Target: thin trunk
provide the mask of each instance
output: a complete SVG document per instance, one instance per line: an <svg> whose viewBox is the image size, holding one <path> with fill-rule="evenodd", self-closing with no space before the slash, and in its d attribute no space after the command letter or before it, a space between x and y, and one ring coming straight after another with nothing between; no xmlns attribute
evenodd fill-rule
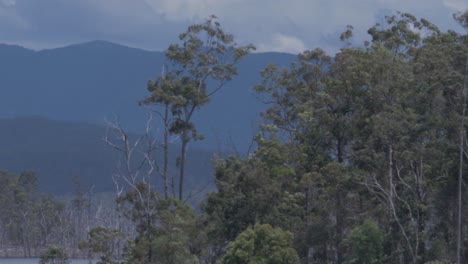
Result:
<svg viewBox="0 0 468 264"><path fill-rule="evenodd" d="M343 219L343 210L341 192L337 190L336 195L336 210L337 208L336 215L336 243L337 257L336 262L337 264L341 264L343 260L343 254L341 244L344 236ZM342 149L343 142L341 138L338 138L337 143L337 159L339 163L343 163L344 159L343 154L343 147Z"/></svg>
<svg viewBox="0 0 468 264"><path fill-rule="evenodd" d="M181 146L181 154L179 168L180 169L179 173L179 200L182 201L183 201L183 192L184 176L185 168L186 150L188 142L186 134L186 132L184 132Z"/></svg>
<svg viewBox="0 0 468 264"><path fill-rule="evenodd" d="M419 165L419 172L417 175L417 182L416 180L417 188L417 193L419 205L423 206L418 206L417 211L417 223L418 221L417 230L417 237L416 235L417 243L416 248L415 248L417 256L422 256L418 260L419 263L425 263L426 258L425 245L424 237L420 238L420 234L424 231L425 227L425 221L426 214L423 208L425 208L426 204L423 186L424 178L424 165L423 160L424 159L420 158Z"/></svg>
<svg viewBox="0 0 468 264"><path fill-rule="evenodd" d="M308 231L311 226L312 226L313 222L313 220L311 216L312 208L312 187L309 183L308 185L305 194L306 200L305 198L306 204L305 210L306 214L305 216L306 220L306 227ZM314 252L314 248L310 244L308 248L307 259L307 264L309 264L313 262Z"/></svg>
<svg viewBox="0 0 468 264"><path fill-rule="evenodd" d="M163 168L164 188L164 194L166 201L168 198L168 186L169 182L168 175L168 166L169 152L168 148L169 142L169 125L168 121L169 117L169 105L166 104L165 108L164 121L164 147L163 145L164 151L164 161ZM174 178L172 178L172 191L174 196L175 196L174 183Z"/></svg>
<svg viewBox="0 0 468 264"><path fill-rule="evenodd" d="M389 199L388 197L390 208L391 214L392 214L396 222L399 227L402 234L405 239L406 243L411 255L412 261L412 263L416 264L417 262L417 256L415 255L413 247L409 238L405 230L398 217L396 209L394 196L395 188L393 180L393 145L389 144L388 161L389 165L388 170L389 192Z"/></svg>
<svg viewBox="0 0 468 264"><path fill-rule="evenodd" d="M343 142L340 137L337 141L337 159L339 163L343 163L344 159L343 146L342 147L343 143Z"/></svg>
<svg viewBox="0 0 468 264"><path fill-rule="evenodd" d="M24 220L23 218L23 246L25 250L24 251L25 257L30 258L31 256L31 251L29 237L29 230L28 226L26 222L27 221L25 216L23 216Z"/></svg>
<svg viewBox="0 0 468 264"><path fill-rule="evenodd" d="M462 250L463 246L462 235L462 220L463 222L462 213L462 196L463 174L463 161L464 147L465 127L464 127L466 107L466 79L468 72L468 59L465 65L465 70L463 84L463 93L462 91L463 98L463 102L461 119L459 141L459 164L458 187L458 202L457 237L457 264L462 264Z"/></svg>
<svg viewBox="0 0 468 264"><path fill-rule="evenodd" d="M152 248L152 242L151 231L152 225L151 216L148 215L147 218L147 228L146 233L147 231L148 246L147 251L148 249L148 263L152 263L152 257L153 253Z"/></svg>
<svg viewBox="0 0 468 264"><path fill-rule="evenodd" d="M463 136L462 131L460 131L459 152L459 167L458 188L458 204L457 235L457 264L461 264L461 257L462 239L461 235L462 225L462 190L463 168Z"/></svg>
<svg viewBox="0 0 468 264"><path fill-rule="evenodd" d="M337 257L336 262L337 264L341 264L343 260L343 254L341 245L343 238L343 224L342 209L343 211L342 205L341 196L339 192L337 192L336 195L337 202L336 207L337 205L336 220L336 243L335 245L337 253Z"/></svg>
<svg viewBox="0 0 468 264"><path fill-rule="evenodd" d="M393 175L393 146L391 145L389 146L388 161L389 165L388 170L389 191L389 196L390 194L389 200L390 198L390 203L393 204L394 198L394 194Z"/></svg>
<svg viewBox="0 0 468 264"><path fill-rule="evenodd" d="M181 154L179 164L179 200L183 202L183 188L184 178L185 166L186 156L187 146L190 140L189 133L190 131L186 128L184 128L182 134ZM195 105L192 105L190 110L185 112L185 124L189 124L190 121L194 112L198 105L194 104Z"/></svg>

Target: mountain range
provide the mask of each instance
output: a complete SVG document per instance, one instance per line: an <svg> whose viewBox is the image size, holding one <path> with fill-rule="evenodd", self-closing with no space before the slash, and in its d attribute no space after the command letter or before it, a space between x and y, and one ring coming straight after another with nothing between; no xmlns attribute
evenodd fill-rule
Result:
<svg viewBox="0 0 468 264"><path fill-rule="evenodd" d="M99 191L108 191L114 187L110 176L115 168L115 156L103 140L106 119L113 120L117 118L126 129L135 135L141 134L145 126L147 115L138 102L148 95L146 87L148 80L157 78L165 59L164 52L147 51L104 41L94 41L50 50L35 51L16 46L0 44L0 168L18 173L22 170L29 169L38 171L41 189L48 192L59 193L72 191L73 177L79 177ZM194 121L201 133L205 135L205 140L197 142L190 147L187 167L191 186L212 180L211 155L215 152L246 152L258 125L259 113L266 107L257 98L252 88L261 80L260 71L271 63L286 67L297 58L293 55L284 53L252 53L238 64L238 75L219 92L212 97L210 103L196 114ZM155 134L160 133L156 125Z"/></svg>
<svg viewBox="0 0 468 264"><path fill-rule="evenodd" d="M95 41L50 50L34 51L15 46L0 45L0 118L12 118L20 116L41 116L57 120L74 121L103 124L105 118L112 119L116 116L132 132L139 133L143 130L146 117L145 110L137 105L147 94L147 81L158 77L165 59L164 53L141 50L103 41ZM239 74L218 93L213 96L210 103L204 107L195 115L194 120L206 139L198 145L203 148L212 149L231 141L240 149L245 149L256 128L259 113L265 106L257 100L253 88L260 80L260 71L271 63L285 66L295 59L294 55L282 53L253 53L244 58L238 65Z"/></svg>

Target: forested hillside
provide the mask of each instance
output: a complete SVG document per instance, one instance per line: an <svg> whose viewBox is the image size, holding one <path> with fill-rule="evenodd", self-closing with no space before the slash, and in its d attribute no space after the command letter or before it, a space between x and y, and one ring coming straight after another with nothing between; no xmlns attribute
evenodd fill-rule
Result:
<svg viewBox="0 0 468 264"><path fill-rule="evenodd" d="M92 203L92 192L77 190L72 203L64 203L36 192L34 175L29 172L18 175L0 172L0 208L7 213L0 214L1 243L16 246L29 256L36 251L60 260L65 253L101 259L101 263L163 264L190 263L231 264L260 263L282 264L317 263L389 263L466 263L468 259L466 230L467 224L467 195L465 182L468 172L467 107L468 85L468 35L451 30L444 31L428 21L406 13L395 13L368 29L371 40L356 48L350 44L354 27L348 26L340 37L346 47L332 56L320 48L301 52L288 66L270 65L261 71L262 79L252 88L265 107L253 143L248 138L244 144L251 146L249 154L216 155L213 162L216 190L205 195L197 211L189 203L202 189L185 184L201 176L190 174L190 148L194 142L203 142L203 123L198 119L235 78L243 78L237 67L254 49L253 45L241 46L236 43L233 35L224 32L216 16L211 16L204 23L191 25L165 52L165 65L161 74L149 81L139 103L152 112L147 124L154 118L160 120L158 137L151 132L157 128L147 125L139 137L132 137L120 123L110 123L104 141L113 151L119 170L113 179L116 188L114 209L104 214L100 203ZM468 30L468 12L453 15L462 29ZM53 227L76 232L83 241L78 245L74 233L55 233ZM176 173L171 173L169 165L176 162ZM168 155L176 141L175 156ZM42 236L32 236L32 231L41 232ZM37 239L51 234L49 240ZM59 244L61 248L46 248ZM64 238L58 234L71 234ZM248 107L239 103L238 108Z"/></svg>
<svg viewBox="0 0 468 264"><path fill-rule="evenodd" d="M27 170L33 170L37 173L39 190L51 194L62 195L74 192L74 179L79 179L83 185L92 186L95 192L112 192L116 189L111 176L117 173L118 157L112 149L105 141L106 127L100 125L52 120L38 117L31 117L27 118L0 119L0 165L2 169L18 174ZM188 167L191 180L188 184L194 186L210 183L210 189L214 187L214 179L211 161L213 153L203 149L191 148L188 154ZM176 174L176 166L175 162L177 143L170 145L171 162L170 167L171 173ZM135 139L141 136L129 132L129 136Z"/></svg>

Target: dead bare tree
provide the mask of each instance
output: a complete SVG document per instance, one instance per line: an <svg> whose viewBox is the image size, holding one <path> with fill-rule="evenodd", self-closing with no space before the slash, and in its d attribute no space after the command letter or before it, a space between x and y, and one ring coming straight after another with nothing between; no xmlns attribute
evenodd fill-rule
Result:
<svg viewBox="0 0 468 264"><path fill-rule="evenodd" d="M419 206L424 203L425 191L423 184L424 178L424 163L422 158L416 161L401 162L395 158L395 154L391 145L388 152L388 164L386 177L378 177L376 174L372 173L363 184L374 196L380 203L386 207L390 215L397 225L405 241L412 259L412 263L417 263L418 257L421 253L421 233L423 228L421 224L421 214ZM402 221L401 208L404 208L405 213L404 217L410 221L405 225ZM414 182L410 182L406 179L409 177L414 177ZM403 193L408 193L404 196L403 197Z"/></svg>
<svg viewBox="0 0 468 264"><path fill-rule="evenodd" d="M113 122L107 121L107 131L104 139L107 144L117 151L120 156L117 162L117 172L113 177L114 182L118 193L123 193L123 186L120 180L127 184L132 188L136 188L136 184L141 182L149 184L156 166L157 166L156 161L154 156L155 152L158 147L157 140L152 137L151 130L152 114L149 114L144 135L132 139L128 132L125 130L117 119Z"/></svg>
<svg viewBox="0 0 468 264"><path fill-rule="evenodd" d="M151 135L151 125L153 117L150 111L144 134L138 137L134 137L126 131L117 119L113 122L107 121L107 129L104 141L117 152L118 156L116 169L116 173L112 176L116 190L116 199L122 198L126 191L135 193L139 202L143 207L144 214L147 216L154 216L157 212L157 202L153 201L155 197L147 194L158 193L156 186L157 183L154 176L155 172L159 170L156 160L156 152L160 145L156 139ZM117 202L118 219L117 228L121 233L126 234L117 243L117 249L122 248L125 240L133 234L128 234L124 230L122 215L123 208L121 204ZM152 217L146 217L147 224L152 225Z"/></svg>

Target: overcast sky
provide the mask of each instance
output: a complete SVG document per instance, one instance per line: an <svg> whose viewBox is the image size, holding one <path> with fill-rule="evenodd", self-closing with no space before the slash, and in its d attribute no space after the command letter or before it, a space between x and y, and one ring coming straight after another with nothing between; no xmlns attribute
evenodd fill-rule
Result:
<svg viewBox="0 0 468 264"><path fill-rule="evenodd" d="M60 47L70 44L96 40L105 40L149 50L164 50L168 44L177 40L177 35L190 24L200 22L211 14L218 15L225 30L235 35L237 42L244 44L252 43L261 51L278 51L296 53L306 49L321 47L331 52L335 51L343 45L339 40L339 35L348 23L355 27L356 40L364 40L366 30L375 23L381 21L383 16L397 10L411 13L429 20L443 29L459 29L452 19L453 12L468 10L468 0L0 0L0 43L17 44L28 48L37 49Z"/></svg>

